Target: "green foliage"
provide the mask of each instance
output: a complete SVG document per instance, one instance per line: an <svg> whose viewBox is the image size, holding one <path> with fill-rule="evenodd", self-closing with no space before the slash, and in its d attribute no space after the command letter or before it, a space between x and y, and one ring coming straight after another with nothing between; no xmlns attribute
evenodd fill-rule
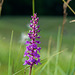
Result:
<svg viewBox="0 0 75 75"><path fill-rule="evenodd" d="M41 62L42 64L37 65L39 66L34 66L33 70L33 74L31 75L47 75L48 73L48 72L52 75L53 75L55 71L56 57L57 55L58 57L60 53L60 55L59 60L57 68L58 69L57 74L60 75L66 75L66 74L68 70L69 67L69 70L69 71L71 75L75 72L75 62L74 57L75 59L74 52L75 48L73 51L73 53L70 49L73 47L72 41L73 40L69 38L74 38L75 34L74 36L75 31L72 29L75 28L75 25L73 24L71 25L67 23L65 27L64 37L63 44L65 44L61 47L63 48L62 51L63 49L65 50L61 52L57 51L58 49L59 48L60 30L58 32L58 42L56 45L57 39L56 40L57 36L57 29L59 24L61 24L62 20L61 18L56 18L50 17L52 18L46 17L40 17L40 25L41 25L40 29L42 30L40 34L42 38L41 40L42 44L41 43L42 49L40 55L41 53L41 60L42 58ZM10 61L11 61L12 74L15 75L26 75L24 74L28 75L29 73L29 66L23 66L24 61L23 60L24 58L23 57L25 49L25 45L23 44L21 44L17 41L19 41L21 32L25 31L25 30L27 31L28 30L27 26L24 26L30 22L26 19L30 19L31 18L23 17L14 17L16 18L12 17L13 18L7 17L5 17L0 20L0 75L8 75L8 69L7 71L8 65L8 55L10 43L10 38L12 37L10 37L12 29L14 30L14 34L12 46L11 53L11 57ZM47 48L50 35L51 37L52 35L51 46L50 48L50 46ZM65 49L66 47L69 48L67 51ZM71 64L69 63L73 63L73 64L70 65ZM70 68L69 65L72 66ZM70 53L69 51L70 51L71 51ZM49 59L48 57L49 55ZM71 57L71 61L70 59ZM57 50L56 49L57 47Z"/></svg>
<svg viewBox="0 0 75 75"><path fill-rule="evenodd" d="M61 39L60 34L61 30L60 26L58 30L57 41L57 52L61 51L60 50L60 37ZM58 75L58 65L59 55L56 56L56 57L55 70L54 75Z"/></svg>
<svg viewBox="0 0 75 75"><path fill-rule="evenodd" d="M72 66L73 64L73 68L72 73L73 74L75 67L73 62L75 51L75 44L72 52L72 55L70 61L67 73L67 75L71 74L70 73L70 69Z"/></svg>
<svg viewBox="0 0 75 75"><path fill-rule="evenodd" d="M11 37L9 49L9 55L8 66L8 75L11 75L11 67L12 69L11 64L11 54L12 46L13 36L13 32L12 30Z"/></svg>

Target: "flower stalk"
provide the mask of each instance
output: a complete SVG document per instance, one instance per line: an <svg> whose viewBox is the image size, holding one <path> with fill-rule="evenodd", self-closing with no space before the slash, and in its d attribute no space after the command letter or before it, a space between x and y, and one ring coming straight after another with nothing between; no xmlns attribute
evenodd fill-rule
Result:
<svg viewBox="0 0 75 75"><path fill-rule="evenodd" d="M32 64L30 67L29 75L31 75L32 69Z"/></svg>
<svg viewBox="0 0 75 75"><path fill-rule="evenodd" d="M40 55L39 56L38 51L40 53L41 47L38 47L38 44L42 43L36 39L40 39L40 36L37 34L41 31L39 29L40 25L37 25L39 20L40 19L36 16L38 15L34 13L34 16L31 16L32 20L30 20L31 25L30 23L31 31L30 29L28 35L30 39L30 41L26 41L25 45L26 44L27 44L26 49L24 55L24 57L28 57L28 60L25 60L24 66L25 65L27 64L30 65L30 70L29 75L31 75L31 73L33 65L36 65L34 64L38 65L39 62L40 64Z"/></svg>
<svg viewBox="0 0 75 75"><path fill-rule="evenodd" d="M39 56L38 51L40 53L41 47L37 47L39 46L36 44L41 44L39 43L41 42L36 40L41 38L40 37L38 34L40 31L41 30L38 30L40 26L41 25L37 25L39 20L39 18L38 18L36 13L35 15L35 7L34 0L32 0L32 4L33 16L31 16L32 20L30 20L30 24L31 22L30 26L31 30L29 31L28 35L31 41L26 41L25 45L26 44L27 44L26 49L24 55L24 57L28 57L28 60L25 60L24 66L25 65L27 64L31 66L30 67L29 75L31 75L33 65L35 65L36 64L37 66L39 62L40 64L40 55Z"/></svg>

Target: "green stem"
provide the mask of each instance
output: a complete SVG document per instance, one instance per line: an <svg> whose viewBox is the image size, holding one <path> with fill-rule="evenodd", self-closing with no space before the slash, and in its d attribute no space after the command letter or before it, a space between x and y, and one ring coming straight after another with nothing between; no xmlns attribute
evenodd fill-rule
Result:
<svg viewBox="0 0 75 75"><path fill-rule="evenodd" d="M32 0L32 5L33 15L34 17L35 9L35 2L36 1Z"/></svg>
<svg viewBox="0 0 75 75"><path fill-rule="evenodd" d="M31 75L32 69L32 64L30 67L29 75Z"/></svg>

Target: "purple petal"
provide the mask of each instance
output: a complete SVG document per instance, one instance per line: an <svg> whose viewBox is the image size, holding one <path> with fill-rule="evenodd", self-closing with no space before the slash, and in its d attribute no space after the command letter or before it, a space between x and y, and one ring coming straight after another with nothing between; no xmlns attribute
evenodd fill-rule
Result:
<svg viewBox="0 0 75 75"><path fill-rule="evenodd" d="M34 18L32 15L31 18Z"/></svg>
<svg viewBox="0 0 75 75"><path fill-rule="evenodd" d="M36 27L39 28L41 26L39 25Z"/></svg>
<svg viewBox="0 0 75 75"><path fill-rule="evenodd" d="M40 39L40 36L36 37L36 38Z"/></svg>
<svg viewBox="0 0 75 75"><path fill-rule="evenodd" d="M40 30L36 31L39 32L40 32Z"/></svg>
<svg viewBox="0 0 75 75"><path fill-rule="evenodd" d="M40 44L41 42L40 41L36 41L36 43Z"/></svg>
<svg viewBox="0 0 75 75"><path fill-rule="evenodd" d="M31 27L34 25L30 24L30 28Z"/></svg>
<svg viewBox="0 0 75 75"><path fill-rule="evenodd" d="M41 48L42 47L38 47L37 49L40 53Z"/></svg>
<svg viewBox="0 0 75 75"><path fill-rule="evenodd" d="M24 61L26 62L22 65L26 65L27 64L27 60Z"/></svg>
<svg viewBox="0 0 75 75"><path fill-rule="evenodd" d="M30 44L31 42L30 41L26 41L25 45L26 44Z"/></svg>
<svg viewBox="0 0 75 75"><path fill-rule="evenodd" d="M30 23L33 23L32 19L31 21L30 19Z"/></svg>
<svg viewBox="0 0 75 75"><path fill-rule="evenodd" d="M37 23L39 21L39 17L37 17Z"/></svg>
<svg viewBox="0 0 75 75"><path fill-rule="evenodd" d="M37 16L34 12L34 16L36 19Z"/></svg>

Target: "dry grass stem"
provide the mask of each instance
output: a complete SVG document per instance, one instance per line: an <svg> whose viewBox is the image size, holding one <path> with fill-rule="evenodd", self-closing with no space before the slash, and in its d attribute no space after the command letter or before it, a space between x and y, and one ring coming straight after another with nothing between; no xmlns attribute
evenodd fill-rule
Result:
<svg viewBox="0 0 75 75"><path fill-rule="evenodd" d="M75 22L75 20L71 20L70 23Z"/></svg>
<svg viewBox="0 0 75 75"><path fill-rule="evenodd" d="M61 32L60 45L60 49L61 51L62 40L63 38L64 26L66 22L67 12L67 6L64 2L63 7L63 22ZM71 0L67 0L67 2L65 3L69 4Z"/></svg>
<svg viewBox="0 0 75 75"><path fill-rule="evenodd" d="M63 7L63 26L66 22L67 12L67 6L64 2ZM67 0L67 2L65 3L69 4L71 0Z"/></svg>
<svg viewBox="0 0 75 75"><path fill-rule="evenodd" d="M2 7L4 0L0 0L0 14L1 16Z"/></svg>

